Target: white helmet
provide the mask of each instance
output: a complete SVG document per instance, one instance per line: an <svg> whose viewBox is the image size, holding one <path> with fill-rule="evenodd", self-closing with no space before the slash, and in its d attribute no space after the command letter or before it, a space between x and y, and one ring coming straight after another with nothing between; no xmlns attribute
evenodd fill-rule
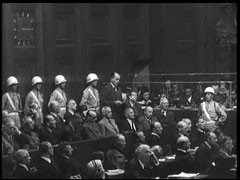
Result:
<svg viewBox="0 0 240 180"><path fill-rule="evenodd" d="M67 82L67 81L63 75L57 75L55 78L55 85L57 85L62 83Z"/></svg>
<svg viewBox="0 0 240 180"><path fill-rule="evenodd" d="M86 78L86 83L89 83L95 80L99 80L98 76L94 73L92 73L88 74L88 76Z"/></svg>
<svg viewBox="0 0 240 180"><path fill-rule="evenodd" d="M210 93L214 94L214 89L211 87L207 87L204 92L205 93Z"/></svg>
<svg viewBox="0 0 240 180"><path fill-rule="evenodd" d="M43 83L42 79L40 79L42 78L38 76L34 76L32 79L32 86L38 83Z"/></svg>
<svg viewBox="0 0 240 180"><path fill-rule="evenodd" d="M12 76L10 76L7 80L7 86L9 86L13 84L18 84L19 83L16 77Z"/></svg>

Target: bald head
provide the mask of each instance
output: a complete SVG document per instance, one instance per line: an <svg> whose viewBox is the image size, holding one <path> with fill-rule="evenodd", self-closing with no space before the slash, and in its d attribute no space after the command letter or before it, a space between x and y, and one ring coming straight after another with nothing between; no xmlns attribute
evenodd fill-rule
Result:
<svg viewBox="0 0 240 180"><path fill-rule="evenodd" d="M136 148L135 152L137 156L137 157L142 163L146 165L148 162L152 152L149 146L150 145L145 144L141 144Z"/></svg>
<svg viewBox="0 0 240 180"><path fill-rule="evenodd" d="M177 144L178 148L186 150L190 148L190 143L189 138L185 136L182 136L177 139Z"/></svg>

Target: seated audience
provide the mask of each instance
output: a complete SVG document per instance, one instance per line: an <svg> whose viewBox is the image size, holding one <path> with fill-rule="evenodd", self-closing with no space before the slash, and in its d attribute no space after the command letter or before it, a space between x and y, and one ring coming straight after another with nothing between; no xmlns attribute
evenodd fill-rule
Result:
<svg viewBox="0 0 240 180"><path fill-rule="evenodd" d="M230 137L226 136L224 136L222 140L219 142L220 148L220 149L216 157L215 164L216 162L216 167L215 178L220 179L229 179L234 178L234 173L231 172L230 169L235 168L236 168L237 164L237 156L232 154L233 144L232 140Z"/></svg>
<svg viewBox="0 0 240 180"><path fill-rule="evenodd" d="M202 173L211 174L213 170L214 165L216 156L218 152L218 147L216 134L212 132L208 132L207 134L206 132L206 138L204 142L200 145L196 152L195 157L198 169L199 172Z"/></svg>
<svg viewBox="0 0 240 180"><path fill-rule="evenodd" d="M190 153L189 152L190 146L190 142L187 136L182 136L178 138L177 143L177 150L175 160L176 161L175 164L175 173L179 173L184 172L186 173L191 172L196 172L196 167L194 159L194 156Z"/></svg>
<svg viewBox="0 0 240 180"><path fill-rule="evenodd" d="M153 116L153 108L150 106L146 106L146 108L144 110L144 115L142 115L142 116L138 118L137 123L137 128L142 131L150 130L150 124L154 122L158 122L157 118Z"/></svg>
<svg viewBox="0 0 240 180"><path fill-rule="evenodd" d="M153 106L153 103L151 99L150 100L150 95L149 91L147 87L142 87L139 93L138 103L137 101L137 103L141 105L142 109L144 109L148 106Z"/></svg>
<svg viewBox="0 0 240 180"><path fill-rule="evenodd" d="M137 126L136 123L134 110L132 108L128 107L129 108L126 108L124 112L125 117L124 119L120 119L122 120L118 122L117 121L119 129L120 133L133 132L135 132L137 130Z"/></svg>
<svg viewBox="0 0 240 180"><path fill-rule="evenodd" d="M72 157L73 153L73 149L70 143L62 141L59 145L58 147L59 151L59 155L57 159L58 166L61 174L61 177L65 179L77 178L81 178L80 171L80 167L79 163L76 159Z"/></svg>
<svg viewBox="0 0 240 180"><path fill-rule="evenodd" d="M197 122L196 123L196 129L194 129L191 133L189 137L190 139L192 149L193 148L200 146L200 144L202 144L205 140L205 123L204 125L205 121L201 118L203 117L199 117Z"/></svg>
<svg viewBox="0 0 240 180"><path fill-rule="evenodd" d="M119 130L117 125L114 119L112 119L112 112L110 106L104 106L102 109L102 115L103 117L98 123L102 125L101 128L101 130L103 137L116 135L117 134L119 133Z"/></svg>
<svg viewBox="0 0 240 180"><path fill-rule="evenodd" d="M54 151L51 143L47 141L43 141L45 142L41 142L38 152L39 152L39 157L36 162L35 166L37 169L38 170L36 174L35 178L40 179L61 179L61 173L54 159L53 160Z"/></svg>
<svg viewBox="0 0 240 180"><path fill-rule="evenodd" d="M97 119L97 113L95 111L89 110L86 114L86 118L84 123L82 127L82 137L84 140L91 139L95 139L103 137L101 131L101 127L102 125L97 123L96 121Z"/></svg>
<svg viewBox="0 0 240 180"><path fill-rule="evenodd" d="M181 91L178 84L177 83L173 83L175 84L172 84L172 91L170 92L169 99L169 107L181 108L180 107L180 103L181 95L182 97Z"/></svg>
<svg viewBox="0 0 240 180"><path fill-rule="evenodd" d="M38 170L34 167L30 168L31 157L26 149L19 149L16 153L16 155L17 165L13 175L13 178L20 179L32 179L36 173L37 171Z"/></svg>
<svg viewBox="0 0 240 180"><path fill-rule="evenodd" d="M24 141L24 143L20 146L23 148L28 150L37 149L39 145L40 141L39 140L38 134L34 131L34 125L35 123L30 116L25 116L23 126L22 124L21 131L23 136L25 137L26 141Z"/></svg>

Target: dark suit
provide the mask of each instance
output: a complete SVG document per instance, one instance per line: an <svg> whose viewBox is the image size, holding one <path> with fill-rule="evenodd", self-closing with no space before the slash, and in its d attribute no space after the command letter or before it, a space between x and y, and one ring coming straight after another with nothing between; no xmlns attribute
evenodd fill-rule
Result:
<svg viewBox="0 0 240 180"><path fill-rule="evenodd" d="M198 169L200 173L210 173L212 170L212 161L213 163L215 159L218 151L218 149L217 147L213 147L209 148L206 143L207 142L205 142L201 144L197 150L195 156L196 162L199 169Z"/></svg>
<svg viewBox="0 0 240 180"><path fill-rule="evenodd" d="M191 99L189 102L188 99L184 94L181 98L180 102L180 106L181 105L185 107L189 107L195 105L197 106L195 107L198 107L200 103L200 97L197 96L193 94Z"/></svg>
<svg viewBox="0 0 240 180"><path fill-rule="evenodd" d="M120 87L116 87L117 89L117 91L114 90L113 86L109 83L102 88L100 99L101 105L102 106L110 106L112 110L113 115L112 115L115 120L118 121L119 118L121 118L124 108L123 105L117 105L113 102L117 101L117 100L122 102L122 96L121 94L122 92Z"/></svg>
<svg viewBox="0 0 240 180"><path fill-rule="evenodd" d="M189 139L191 143L191 147L194 148L197 146L200 146L205 140L205 133L198 130L199 129L194 129L190 134Z"/></svg>
<svg viewBox="0 0 240 180"><path fill-rule="evenodd" d="M67 124L72 121L77 122L80 124L82 123L82 118L81 117L76 115L77 114L72 114L68 111L67 111L64 116L65 121L66 119L65 124Z"/></svg>
<svg viewBox="0 0 240 180"><path fill-rule="evenodd" d="M41 129L39 134L39 138L40 142L47 141L48 141L53 145L57 144L61 141L62 135L62 131L58 131L54 129L53 129L51 133L45 126L44 129Z"/></svg>
<svg viewBox="0 0 240 180"><path fill-rule="evenodd" d="M235 158L231 155L227 154L221 150L220 150L216 157L215 164L216 162L216 168L215 177L221 179L219 178L224 179L228 179L234 177L234 173L231 173L230 169L234 168L235 166Z"/></svg>
<svg viewBox="0 0 240 180"><path fill-rule="evenodd" d="M197 172L196 169L195 161L193 156L191 156L188 152L184 152L178 149L176 153L175 162L175 170L176 172L174 173L179 173L184 172L188 173L193 172Z"/></svg>
<svg viewBox="0 0 240 180"><path fill-rule="evenodd" d="M58 167L56 163L53 159L51 159L51 163L48 162L40 157L36 163L35 167L39 170L36 174L36 179L60 179L62 178Z"/></svg>
<svg viewBox="0 0 240 180"><path fill-rule="evenodd" d="M72 158L71 157L69 158L63 156L59 156L57 160L58 166L61 173L61 178L67 179L71 178L69 177L75 175L80 174L80 167L79 162Z"/></svg>
<svg viewBox="0 0 240 180"><path fill-rule="evenodd" d="M101 125L94 122L94 123L87 122L83 124L82 129L82 138L85 140L90 139L94 139L101 138L102 136L102 134L100 130L99 126L101 126Z"/></svg>
<svg viewBox="0 0 240 180"><path fill-rule="evenodd" d="M82 140L81 132L82 128L80 124L78 123L80 122L77 122L73 120L69 122L65 125L63 134L64 134L62 138L63 141L78 141Z"/></svg>
<svg viewBox="0 0 240 180"><path fill-rule="evenodd" d="M29 170L28 170L24 167L18 164L13 174L13 178L16 179L32 179L32 175Z"/></svg>
<svg viewBox="0 0 240 180"><path fill-rule="evenodd" d="M132 128L129 123L127 119L125 118L121 119L118 123L118 125L120 133L133 132L137 130L137 126L135 120L132 120L132 121L135 126L136 130L132 129Z"/></svg>
<svg viewBox="0 0 240 180"><path fill-rule="evenodd" d="M157 118L153 116L151 117L150 121L147 119L145 115L142 115L142 116L138 118L137 123L137 128L142 131L149 130L150 130L150 124L154 122L158 122Z"/></svg>
<svg viewBox="0 0 240 180"><path fill-rule="evenodd" d="M167 109L166 114L166 115L165 117L162 111L163 110L157 110L153 112L153 116L155 116L161 124L163 128L166 126L175 126L176 124L174 114L172 111L168 111Z"/></svg>
<svg viewBox="0 0 240 180"><path fill-rule="evenodd" d="M63 130L65 127L65 120L64 122L63 118L58 115L51 113L51 114L54 118L56 121L56 129L59 130Z"/></svg>
<svg viewBox="0 0 240 180"><path fill-rule="evenodd" d="M136 158L133 158L126 166L124 174L124 179L148 179L152 177L156 177L160 175L161 171L160 166L155 167L151 168L147 167L142 168L139 162Z"/></svg>

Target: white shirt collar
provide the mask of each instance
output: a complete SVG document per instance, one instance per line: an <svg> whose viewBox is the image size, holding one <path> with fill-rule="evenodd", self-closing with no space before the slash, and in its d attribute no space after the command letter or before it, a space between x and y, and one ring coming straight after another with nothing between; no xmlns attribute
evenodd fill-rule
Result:
<svg viewBox="0 0 240 180"><path fill-rule="evenodd" d="M211 147L206 140L205 143L208 147L210 150L211 148Z"/></svg>
<svg viewBox="0 0 240 180"><path fill-rule="evenodd" d="M18 164L23 167L28 171L29 171L28 167L24 164L20 163Z"/></svg>
<svg viewBox="0 0 240 180"><path fill-rule="evenodd" d="M190 102L192 98L192 94L189 98L187 98L189 102Z"/></svg>
<svg viewBox="0 0 240 180"><path fill-rule="evenodd" d="M113 88L117 88L116 87L111 81L110 83Z"/></svg>
<svg viewBox="0 0 240 180"><path fill-rule="evenodd" d="M157 136L159 139L160 137L157 133L153 132L150 134Z"/></svg>
<svg viewBox="0 0 240 180"><path fill-rule="evenodd" d="M68 108L68 112L73 115L74 115L74 114L73 110L69 109Z"/></svg>
<svg viewBox="0 0 240 180"><path fill-rule="evenodd" d="M182 152L187 153L187 151L183 149L179 148L177 150Z"/></svg>
<svg viewBox="0 0 240 180"><path fill-rule="evenodd" d="M41 158L48 162L50 164L51 163L51 159L47 158L48 157L41 156Z"/></svg>
<svg viewBox="0 0 240 180"><path fill-rule="evenodd" d="M142 168L143 169L144 169L144 165L139 159L138 161L139 163Z"/></svg>
<svg viewBox="0 0 240 180"><path fill-rule="evenodd" d="M52 112L49 113L55 117L59 116L55 113L53 112Z"/></svg>

